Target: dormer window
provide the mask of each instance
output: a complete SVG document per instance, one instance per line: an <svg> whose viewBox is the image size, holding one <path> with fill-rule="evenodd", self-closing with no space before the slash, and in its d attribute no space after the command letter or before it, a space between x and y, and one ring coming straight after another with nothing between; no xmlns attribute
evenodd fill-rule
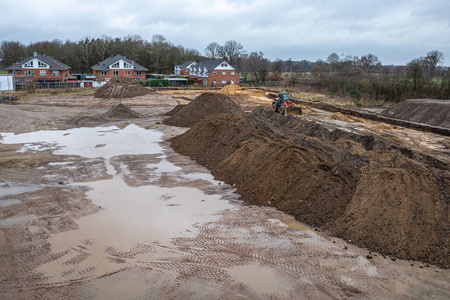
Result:
<svg viewBox="0 0 450 300"><path fill-rule="evenodd" d="M33 67L33 61L31 61L27 63L26 62L25 67Z"/></svg>
<svg viewBox="0 0 450 300"><path fill-rule="evenodd" d="M47 64L44 63L40 61L38 61L38 67L41 68L47 68L48 67Z"/></svg>
<svg viewBox="0 0 450 300"><path fill-rule="evenodd" d="M227 67L227 63L222 63L221 66L223 67Z"/></svg>
<svg viewBox="0 0 450 300"><path fill-rule="evenodd" d="M112 68L120 68L120 66L119 62L114 63L111 67Z"/></svg>
<svg viewBox="0 0 450 300"><path fill-rule="evenodd" d="M124 68L132 68L132 65L126 62L124 62Z"/></svg>

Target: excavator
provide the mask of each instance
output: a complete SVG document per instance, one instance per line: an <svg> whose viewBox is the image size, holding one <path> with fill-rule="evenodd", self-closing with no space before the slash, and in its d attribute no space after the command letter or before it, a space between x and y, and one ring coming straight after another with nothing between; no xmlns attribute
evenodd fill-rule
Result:
<svg viewBox="0 0 450 300"><path fill-rule="evenodd" d="M290 94L285 92L281 92L277 94L279 95L270 94L268 95L274 99L272 103L272 108L274 112L278 112L283 115L293 114L294 115L302 115L302 108L299 106L295 106L295 104L291 102L290 98Z"/></svg>

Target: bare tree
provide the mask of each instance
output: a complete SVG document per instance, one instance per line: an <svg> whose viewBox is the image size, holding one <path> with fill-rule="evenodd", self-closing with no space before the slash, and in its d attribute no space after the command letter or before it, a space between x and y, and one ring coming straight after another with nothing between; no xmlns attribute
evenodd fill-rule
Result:
<svg viewBox="0 0 450 300"><path fill-rule="evenodd" d="M253 52L246 58L246 62L245 64L246 70L254 76L257 82L261 81L265 81L268 75L270 63L268 59L264 58L264 53L260 52Z"/></svg>
<svg viewBox="0 0 450 300"><path fill-rule="evenodd" d="M218 54L221 59L225 60L232 65L237 64L240 57L244 52L243 47L240 43L234 40L230 40L230 41L225 42L225 44L219 48Z"/></svg>
<svg viewBox="0 0 450 300"><path fill-rule="evenodd" d="M78 42L78 51L84 68L84 72L86 72L91 69L90 68L90 62L93 49L93 45L94 39L91 39L87 37Z"/></svg>
<svg viewBox="0 0 450 300"><path fill-rule="evenodd" d="M292 58L290 58L284 62L285 65L287 69L287 72L291 72L293 64Z"/></svg>
<svg viewBox="0 0 450 300"><path fill-rule="evenodd" d="M420 59L415 59L408 63L407 66L407 74L408 78L412 79L413 83L413 89L416 93L419 89L423 80L424 74L424 59L422 58L418 58Z"/></svg>
<svg viewBox="0 0 450 300"><path fill-rule="evenodd" d="M368 54L363 56L357 61L357 65L366 73L370 75L372 72L381 67L381 63L376 55L372 54Z"/></svg>
<svg viewBox="0 0 450 300"><path fill-rule="evenodd" d="M436 72L436 68L444 62L444 54L438 50L428 51L426 58L425 56L425 61L429 77L430 76L434 76Z"/></svg>
<svg viewBox="0 0 450 300"><path fill-rule="evenodd" d="M207 57L213 60L215 60L219 58L219 51L221 47L218 43L215 42L211 42L205 49L205 53Z"/></svg>
<svg viewBox="0 0 450 300"><path fill-rule="evenodd" d="M0 57L3 59L2 62L4 66L8 66L20 60L26 56L26 47L21 43L17 41L3 41L0 46Z"/></svg>
<svg viewBox="0 0 450 300"><path fill-rule="evenodd" d="M275 72L282 73L284 68L284 61L280 59L278 59L274 62L273 62L272 66L273 72Z"/></svg>
<svg viewBox="0 0 450 300"><path fill-rule="evenodd" d="M337 71L340 61L340 58L338 54L334 53L331 53L327 58L326 62L330 65L331 69L332 73L333 72Z"/></svg>
<svg viewBox="0 0 450 300"><path fill-rule="evenodd" d="M96 51L97 58L99 61L103 60L107 58L112 44L112 38L108 36L102 34L101 38L97 38L94 43L95 53Z"/></svg>

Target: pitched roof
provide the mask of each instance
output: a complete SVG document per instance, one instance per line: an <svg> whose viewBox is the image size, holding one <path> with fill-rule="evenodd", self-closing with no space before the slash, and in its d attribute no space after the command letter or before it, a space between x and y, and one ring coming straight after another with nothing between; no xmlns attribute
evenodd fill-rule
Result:
<svg viewBox="0 0 450 300"><path fill-rule="evenodd" d="M199 62L197 65L196 65L191 68L198 70L199 69L206 69L207 74L208 73L219 66L220 65L224 62L227 62L224 60L207 60ZM236 66L231 66L236 70L237 72L237 68Z"/></svg>
<svg viewBox="0 0 450 300"><path fill-rule="evenodd" d="M50 66L50 70L61 71L68 70L71 68L70 67L63 63L50 56L40 54L36 52L34 52L34 54L6 68L6 70L22 70L22 65L36 58L46 64Z"/></svg>
<svg viewBox="0 0 450 300"><path fill-rule="evenodd" d="M178 66L180 70L182 70L188 67L190 64L195 63L195 61L194 61L188 60L190 61L187 61L180 65L176 65Z"/></svg>
<svg viewBox="0 0 450 300"><path fill-rule="evenodd" d="M117 55L113 57L110 57L102 61L91 67L91 69L95 70L96 71L106 71L110 70L109 67L111 65L122 59L123 60L130 64L134 66L134 70L137 71L149 71L148 69L127 58L121 55Z"/></svg>

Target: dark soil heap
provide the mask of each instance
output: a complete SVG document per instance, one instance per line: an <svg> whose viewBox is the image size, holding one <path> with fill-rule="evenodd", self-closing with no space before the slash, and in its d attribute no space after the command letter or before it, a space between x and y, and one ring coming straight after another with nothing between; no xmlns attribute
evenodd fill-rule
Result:
<svg viewBox="0 0 450 300"><path fill-rule="evenodd" d="M429 125L442 127L446 128L450 128L450 100L441 100L419 99L408 99L382 112L383 115L391 117L419 123L424 123Z"/></svg>
<svg viewBox="0 0 450 300"><path fill-rule="evenodd" d="M127 107L121 103L113 107L101 116L105 117L103 118L114 119L124 119L135 118L139 118L142 116L141 115Z"/></svg>
<svg viewBox="0 0 450 300"><path fill-rule="evenodd" d="M212 115L224 114L242 115L243 112L236 103L235 103L226 95L218 93L211 93L207 92L200 95L183 107L179 108L178 112L174 113L171 117L164 120L163 123L174 126L185 127L190 127L199 122L207 116Z"/></svg>
<svg viewBox="0 0 450 300"><path fill-rule="evenodd" d="M97 90L93 97L98 98L130 98L138 96L142 96L147 94L151 92L151 90L147 89L133 79L121 77L116 77L118 78L113 78L106 84Z"/></svg>
<svg viewBox="0 0 450 300"><path fill-rule="evenodd" d="M449 213L450 193L450 169L448 165L411 150L405 151L384 141L378 141L372 136L363 136L339 130L330 131L317 123L292 116L283 117L266 108L260 107L249 116L223 115L207 117L184 134L171 139L172 147L182 154L193 157L203 165L208 165L215 177L237 186L238 191L245 200L253 204L273 206L293 215L299 220L315 226L319 226L358 245L400 258L420 260L448 267L450 263Z"/></svg>
<svg viewBox="0 0 450 300"><path fill-rule="evenodd" d="M168 116L172 116L178 113L182 108L186 106L187 105L180 104L176 106L171 110L164 115Z"/></svg>

